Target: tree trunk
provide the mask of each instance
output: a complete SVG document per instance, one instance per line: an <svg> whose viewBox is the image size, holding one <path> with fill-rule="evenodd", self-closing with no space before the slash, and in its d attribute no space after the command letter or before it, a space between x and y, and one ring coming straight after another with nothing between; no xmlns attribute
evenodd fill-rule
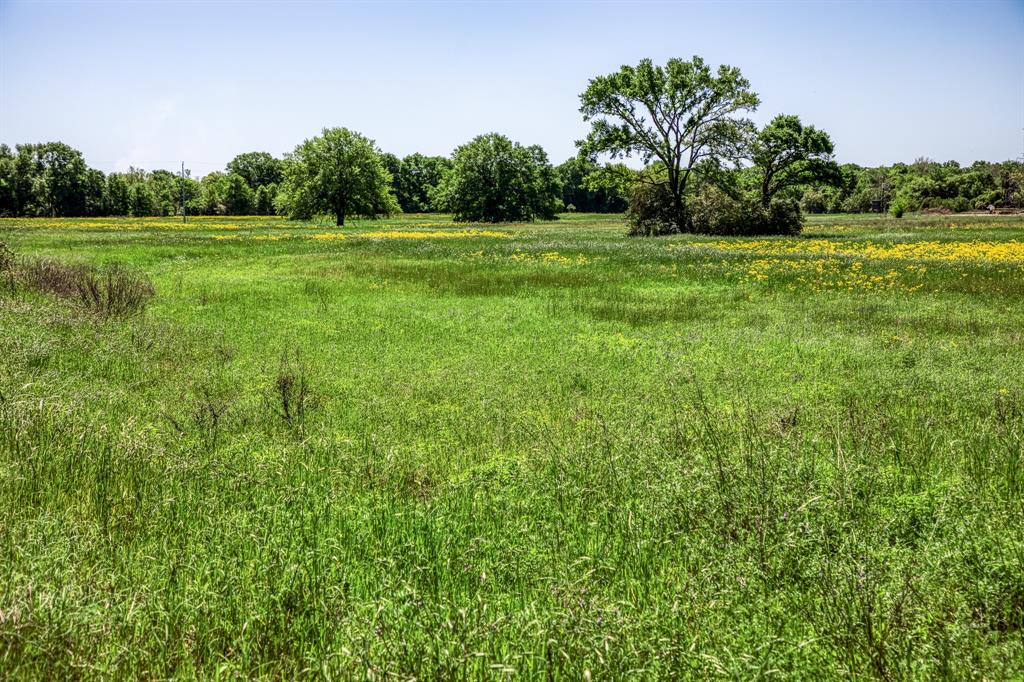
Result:
<svg viewBox="0 0 1024 682"><path fill-rule="evenodd" d="M346 213L347 201L343 200L336 201L336 225L340 227L344 226Z"/></svg>
<svg viewBox="0 0 1024 682"><path fill-rule="evenodd" d="M680 186L680 179L677 177L673 179L670 176L670 192L672 196L673 205L676 221L676 228L680 231L684 231L686 218L683 197L684 190Z"/></svg>
<svg viewBox="0 0 1024 682"><path fill-rule="evenodd" d="M769 194L771 181L773 177L773 173L770 168L765 170L765 175L762 183L761 192L761 203L764 208L768 207L770 203L770 196Z"/></svg>

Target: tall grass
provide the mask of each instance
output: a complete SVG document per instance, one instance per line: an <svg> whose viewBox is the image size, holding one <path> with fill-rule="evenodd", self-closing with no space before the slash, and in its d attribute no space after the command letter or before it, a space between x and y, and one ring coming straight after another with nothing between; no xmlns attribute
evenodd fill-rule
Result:
<svg viewBox="0 0 1024 682"><path fill-rule="evenodd" d="M785 279L748 284L656 243L621 238L622 224L573 217L567 226L523 228L514 240L354 245L355 237L325 247L298 240L212 246L162 226L138 233L83 230L91 256L136 264L161 290L142 314L112 316L102 325L55 295L0 292L0 670L5 678L325 677L367 679L628 679L681 678L1012 679L1024 673L1024 402L1019 367L1024 308L1017 298L960 284L992 273L955 264L934 267L930 290L791 291ZM29 224L9 239L18 252L65 262L61 233ZM539 255L556 251L586 255L568 263Z"/></svg>

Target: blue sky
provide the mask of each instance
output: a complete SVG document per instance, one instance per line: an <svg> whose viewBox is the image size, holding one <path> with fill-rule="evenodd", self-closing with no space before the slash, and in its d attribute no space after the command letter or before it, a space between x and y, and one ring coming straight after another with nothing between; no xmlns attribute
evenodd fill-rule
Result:
<svg viewBox="0 0 1024 682"><path fill-rule="evenodd" d="M712 63L739 66L763 101L754 119L762 123L778 113L792 113L832 134L839 161L875 165L926 156L941 160L1003 160L1024 154L1024 0L929 3L806 2L658 3L459 3L15 2L0 0L0 142L13 143L62 140L81 150L90 165L102 169L177 167L183 159L196 176L220 168L238 152L261 150L280 155L328 125L358 129L392 153L444 154L480 133L498 131L520 142L542 144L556 164L574 154L573 141L586 134L577 101L589 78L650 56L656 61L699 54Z"/></svg>

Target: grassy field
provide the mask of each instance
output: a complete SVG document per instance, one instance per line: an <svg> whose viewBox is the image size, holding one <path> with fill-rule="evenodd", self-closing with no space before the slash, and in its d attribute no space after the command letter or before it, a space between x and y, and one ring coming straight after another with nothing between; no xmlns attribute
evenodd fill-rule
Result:
<svg viewBox="0 0 1024 682"><path fill-rule="evenodd" d="M124 677L553 678L1020 679L1024 674L1024 223L1020 217L811 218L802 237L785 239L627 238L621 216L574 215L532 225L455 225L443 217L418 215L345 227L264 219L1 220L0 237L17 255L0 282L0 677L13 679ZM106 315L26 285L18 274L29 256L136 268L150 277L157 292L141 315Z"/></svg>

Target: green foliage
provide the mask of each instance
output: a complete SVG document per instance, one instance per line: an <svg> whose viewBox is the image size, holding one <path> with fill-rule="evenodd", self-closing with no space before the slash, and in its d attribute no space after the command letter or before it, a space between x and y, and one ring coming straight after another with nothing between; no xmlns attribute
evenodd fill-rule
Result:
<svg viewBox="0 0 1024 682"><path fill-rule="evenodd" d="M104 194L104 215L129 215L131 209L130 192L130 186L123 175L116 173L111 173L106 179Z"/></svg>
<svg viewBox="0 0 1024 682"><path fill-rule="evenodd" d="M757 133L753 140L751 156L759 181L758 185L761 203L767 208L778 193L787 189L805 185L839 185L843 182L840 168L832 159L833 144L828 134L811 126L804 126L798 117L793 115L779 115Z"/></svg>
<svg viewBox="0 0 1024 682"><path fill-rule="evenodd" d="M718 183L702 182L687 198L685 221L679 225L672 198L663 182L637 182L634 187L627 219L630 227L629 235L654 236L684 232L726 236L795 235L801 231L802 216L799 204L792 198L774 198L766 206L757 192L745 192L729 193Z"/></svg>
<svg viewBox="0 0 1024 682"><path fill-rule="evenodd" d="M274 183L262 185L256 190L254 197L254 207L256 215L274 215L276 211L274 204L275 199L279 190L279 186Z"/></svg>
<svg viewBox="0 0 1024 682"><path fill-rule="evenodd" d="M226 185L224 172L214 171L204 176L200 181L200 189L199 204L201 208L201 213L208 215L226 215L227 209L225 195Z"/></svg>
<svg viewBox="0 0 1024 682"><path fill-rule="evenodd" d="M629 228L628 234L632 236L657 236L677 233L685 230L688 222L685 218L681 219L676 206L666 184L658 182L642 182L638 181L633 183L630 192L630 199L626 217Z"/></svg>
<svg viewBox="0 0 1024 682"><path fill-rule="evenodd" d="M223 177L223 194L224 204L229 215L249 215L253 213L255 202L255 194L245 178L233 172Z"/></svg>
<svg viewBox="0 0 1024 682"><path fill-rule="evenodd" d="M734 198L738 192L761 191L762 200L779 196L795 197L807 213L869 212L875 204L885 211L898 195L908 211L955 211L1024 208L1024 164L1014 161L995 163L979 161L963 168L956 162L939 163L923 158L886 167L866 168L853 164L836 165L831 160L831 141L825 133L804 125L794 116L779 116L756 135L746 121L735 119L731 136L719 137L718 154L697 152L687 173L683 172L682 211L677 208L674 231L690 229L685 203L693 198L690 183L714 184ZM86 166L80 152L60 142L0 147L0 217L33 216L95 216L106 215L165 216L180 214L183 194L188 214L272 214L311 215L312 208L301 206L301 196L273 180L282 177L284 162L262 151L240 154L228 164L228 172L211 174L204 184L177 171L130 168L127 172L106 174ZM670 188L668 168L658 155L614 146L624 133L620 125L617 133L580 142L584 154L554 169L561 189L560 204L586 212L617 212L625 209L638 173L621 164L598 165L593 158L603 140L612 156L640 155ZM414 154L401 159L382 154L399 206L410 213L442 210L431 201L451 160ZM629 77L654 78L645 85L629 81L630 93L673 92L667 70L641 65ZM647 103L661 104L649 97L635 100L631 116L642 116ZM243 177L252 195L227 178L232 174ZM754 164L737 169L730 163L745 158ZM605 125L595 118L591 130L607 131ZM615 73L617 87L630 79ZM640 138L658 128L643 127ZM609 85L602 80L598 91ZM699 81L709 74L693 76Z"/></svg>
<svg viewBox="0 0 1024 682"><path fill-rule="evenodd" d="M752 130L752 123L740 115L757 109L760 100L737 68L723 65L715 72L698 56L691 60L669 59L665 66L655 66L650 59L644 59L636 66L623 66L618 72L592 79L580 97L581 113L591 125L590 133L579 144L582 154L592 157L603 153L615 158L637 155L646 163L656 161L663 167L666 190L671 198L677 229L684 229L686 221L685 196L689 180L696 166L703 161L737 162L744 156L746 144Z"/></svg>
<svg viewBox="0 0 1024 682"><path fill-rule="evenodd" d="M431 203L431 196L446 171L450 169L452 163L444 157L430 156L414 153L400 160L392 154L382 154L384 164L392 176L392 186L402 212L418 213L423 212L433 212L438 209Z"/></svg>
<svg viewBox="0 0 1024 682"><path fill-rule="evenodd" d="M283 161L265 152L249 152L238 155L228 163L225 170L229 174L234 173L244 178L249 187L255 192L261 187L271 185L278 185L283 179Z"/></svg>
<svg viewBox="0 0 1024 682"><path fill-rule="evenodd" d="M802 210L807 213L816 214L836 213L842 211L842 188L827 186L810 186L803 191L800 198L800 205Z"/></svg>
<svg viewBox="0 0 1024 682"><path fill-rule="evenodd" d="M1017 200L1015 192L1018 185L1014 178L1015 169L1021 165L1016 162L992 163L980 161L965 168L954 162L939 163L921 158L910 164L898 163L888 167L865 168L852 164L841 166L841 181L835 184L839 192L838 200L831 201L827 212L869 212L873 203L880 203L884 211L898 197L905 211L929 210L947 212L987 209L990 205L999 208L1024 207L1024 201ZM817 203L816 193L828 189L812 183L801 189L808 205Z"/></svg>
<svg viewBox="0 0 1024 682"><path fill-rule="evenodd" d="M479 136L456 149L453 155L451 168L446 170L440 183L432 193L432 202L438 208L452 213L455 221L506 222L554 219L560 206L560 188L557 175L540 145L523 146L499 134L493 133Z"/></svg>
<svg viewBox="0 0 1024 682"><path fill-rule="evenodd" d="M90 200L89 191L102 191L102 182L98 185L88 169L80 152L63 143L17 144L13 153L7 145L0 145L0 215L21 216L85 216L91 206L94 210L100 206L100 201Z"/></svg>
<svg viewBox="0 0 1024 682"><path fill-rule="evenodd" d="M902 218L907 209L907 201L901 196L899 196L890 203L889 212L896 218Z"/></svg>
<svg viewBox="0 0 1024 682"><path fill-rule="evenodd" d="M391 190L392 176L387 170L373 141L347 128L323 129L322 135L305 141L286 157L285 174L280 204L291 218L302 219L322 212L335 216L337 225L342 226L349 215L369 217L387 216L400 212L400 208Z"/></svg>
<svg viewBox="0 0 1024 682"><path fill-rule="evenodd" d="M792 198L773 198L766 206L761 195L748 193L735 198L712 184L703 184L690 203L691 231L701 234L730 236L795 235L801 231L802 217L798 203Z"/></svg>
<svg viewBox="0 0 1024 682"><path fill-rule="evenodd" d="M129 190L129 215L134 216L147 216L160 215L160 205L158 196L151 185L143 182L135 182L130 185Z"/></svg>
<svg viewBox="0 0 1024 682"><path fill-rule="evenodd" d="M570 159L555 168L562 188L562 201L565 206L573 206L575 211L594 213L621 213L627 209L628 188L624 187L622 182L611 181L610 173L588 157L579 156Z"/></svg>

